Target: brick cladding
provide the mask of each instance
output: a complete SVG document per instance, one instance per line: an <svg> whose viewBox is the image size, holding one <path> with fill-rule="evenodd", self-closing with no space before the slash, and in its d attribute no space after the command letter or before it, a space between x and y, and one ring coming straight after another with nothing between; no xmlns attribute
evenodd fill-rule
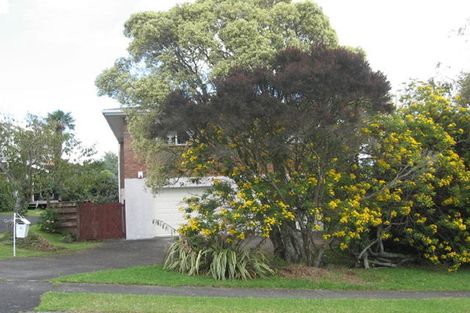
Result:
<svg viewBox="0 0 470 313"><path fill-rule="evenodd" d="M138 172L143 170L145 178L145 168L143 164L138 159L135 153L132 148L131 137L128 131L127 126L124 126L123 135L123 142L121 145L122 150L121 155L123 158L123 163L121 168L124 175L123 174L122 180L128 178L138 178Z"/></svg>

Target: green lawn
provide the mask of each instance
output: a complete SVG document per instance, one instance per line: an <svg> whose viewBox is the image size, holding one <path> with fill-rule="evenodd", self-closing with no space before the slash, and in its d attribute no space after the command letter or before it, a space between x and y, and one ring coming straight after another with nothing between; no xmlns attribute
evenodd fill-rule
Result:
<svg viewBox="0 0 470 313"><path fill-rule="evenodd" d="M35 217L39 217L40 216L43 211L44 213L44 209L42 209L36 208L38 209L28 210L26 214L26 218L31 216Z"/></svg>
<svg viewBox="0 0 470 313"><path fill-rule="evenodd" d="M31 217L39 217L44 210L45 209L36 208L38 209L28 209L26 213L24 214L23 214L26 218ZM1 216L1 218L5 218L9 217L12 218L13 212L11 211L2 211L4 212L0 212Z"/></svg>
<svg viewBox="0 0 470 313"><path fill-rule="evenodd" d="M63 242L63 235L59 234L53 234L41 231L37 225L32 226L32 232L39 235L48 241L54 246L63 248L68 251L80 250L92 248L99 246L102 243L98 242L83 241L69 242Z"/></svg>
<svg viewBox="0 0 470 313"><path fill-rule="evenodd" d="M87 249L96 247L101 243L95 242L77 242L67 243L63 241L63 235L59 234L51 234L40 231L37 225L33 225L30 230L30 234L39 236L47 241L54 249L53 251L45 251L37 248L29 247L17 247L17 257L26 257L47 255L67 253L73 251ZM5 232L0 235L0 259L4 259L12 257L12 249L11 238L9 238Z"/></svg>
<svg viewBox="0 0 470 313"><path fill-rule="evenodd" d="M17 248L16 253L17 257L28 257L45 255L46 253L39 251L29 250L25 249L21 249ZM13 257L13 253L12 246L3 244L0 244L0 260L8 258Z"/></svg>
<svg viewBox="0 0 470 313"><path fill-rule="evenodd" d="M109 270L67 276L56 278L54 282L73 282L96 283L140 285L179 286L200 286L223 287L256 288L318 289L343 290L405 290L428 291L470 291L470 270L463 270L453 273L428 269L411 268L389 269L374 269L368 270L358 269L350 270L342 268L332 269L327 272L328 274L316 279L293 279L276 276L268 278L243 281L238 280L226 281L218 281L209 277L195 276L189 276L163 270L161 265L133 267L125 269Z"/></svg>
<svg viewBox="0 0 470 313"><path fill-rule="evenodd" d="M436 299L336 299L284 299L250 298L197 297L162 296L140 295L65 293L49 292L42 296L41 304L35 310L40 311L54 311L79 312L122 313L126 312L141 313L197 313L201 312L210 313L221 313L225 312L236 313L254 312L261 313L300 313L304 312L339 313L355 312L368 313L395 313L400 312L415 313L419 312L434 313L462 313L469 312L470 300L465 298L455 299L444 298Z"/></svg>

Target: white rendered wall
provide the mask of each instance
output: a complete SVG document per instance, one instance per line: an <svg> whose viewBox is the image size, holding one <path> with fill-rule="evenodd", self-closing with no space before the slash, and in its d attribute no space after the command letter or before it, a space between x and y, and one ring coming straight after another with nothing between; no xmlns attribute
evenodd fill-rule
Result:
<svg viewBox="0 0 470 313"><path fill-rule="evenodd" d="M145 179L125 179L125 188L126 236L127 239L145 239L162 236L168 236L172 235L161 227L152 222L156 219L162 221L176 229L184 222L183 214L179 209L182 205L184 198L194 195L200 195L207 187L174 187L161 189L160 192L154 195L145 186Z"/></svg>

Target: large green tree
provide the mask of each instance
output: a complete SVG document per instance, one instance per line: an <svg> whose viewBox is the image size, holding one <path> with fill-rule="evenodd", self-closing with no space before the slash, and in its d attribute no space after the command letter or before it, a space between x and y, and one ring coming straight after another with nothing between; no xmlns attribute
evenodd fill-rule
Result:
<svg viewBox="0 0 470 313"><path fill-rule="evenodd" d="M44 120L37 116L29 115L26 120L24 127L13 121L5 120L1 122L0 163L0 170L10 185L11 189L16 196L16 209L18 210L24 207L34 193L46 181L41 177L44 177L54 160L54 152L60 144L55 132Z"/></svg>
<svg viewBox="0 0 470 313"><path fill-rule="evenodd" d="M95 150L83 146L76 140L73 131L73 119L70 114L59 111L55 111L44 118L30 114L23 123L7 119L0 120L0 190L2 194L0 198L0 210L24 209L31 200L33 195L38 194L45 200L50 201L53 195L59 195L63 200L80 201L88 200L98 202L117 201L118 190L117 173L117 156L108 152L102 160L94 160Z"/></svg>
<svg viewBox="0 0 470 313"><path fill-rule="evenodd" d="M212 77L226 73L230 68L241 65L249 67L268 63L277 51L288 46L302 47L306 49L317 45L332 46L336 45L336 36L319 7L311 2L292 3L288 0L237 0L198 0L198 1L177 6L165 12L147 12L135 14L126 22L124 34L131 40L129 47L129 57L118 59L113 67L103 72L96 82L102 94L106 94L116 98L126 105L155 106L165 97L168 91L176 87L184 90L203 103L212 91Z"/></svg>
<svg viewBox="0 0 470 313"><path fill-rule="evenodd" d="M13 193L12 186L10 183L12 176L8 170L8 166L4 157L9 144L11 128L11 124L5 120L0 120L0 211L5 211L13 209L15 205L15 201Z"/></svg>
<svg viewBox="0 0 470 313"><path fill-rule="evenodd" d="M155 159L155 153L161 150L161 145L153 139L155 122L160 112L160 105L166 98L169 93L177 89L189 96L198 104L205 104L214 90L214 78L225 74L234 67L253 68L269 64L278 51L287 47L296 47L307 51L313 46L337 46L337 39L334 30L330 27L328 19L317 5L311 1L293 2L289 0L220 0L199 0L194 2L176 6L165 12L145 12L132 15L125 25L124 35L130 39L128 57L117 59L113 67L104 71L96 81L100 95L107 95L118 100L127 108L131 107L139 109L129 111L131 118L130 129L140 156L147 163L148 171L156 185L161 184L168 173ZM137 111L147 113L133 115Z"/></svg>
<svg viewBox="0 0 470 313"><path fill-rule="evenodd" d="M65 191L63 182L70 176L70 158L77 157L81 158L86 157L89 152L81 146L75 136L74 130L75 128L75 121L71 113L60 110L56 110L48 114L44 120L44 121L48 129L52 130L55 142L52 154L53 160L48 164L47 169L48 175L41 175L41 190L48 201L50 196L54 194L59 195L64 195Z"/></svg>

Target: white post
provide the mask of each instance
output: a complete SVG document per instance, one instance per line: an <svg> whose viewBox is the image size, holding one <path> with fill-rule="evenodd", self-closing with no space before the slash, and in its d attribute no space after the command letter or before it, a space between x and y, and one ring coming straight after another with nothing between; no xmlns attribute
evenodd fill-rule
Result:
<svg viewBox="0 0 470 313"><path fill-rule="evenodd" d="M13 215L13 256L16 257L16 210Z"/></svg>

